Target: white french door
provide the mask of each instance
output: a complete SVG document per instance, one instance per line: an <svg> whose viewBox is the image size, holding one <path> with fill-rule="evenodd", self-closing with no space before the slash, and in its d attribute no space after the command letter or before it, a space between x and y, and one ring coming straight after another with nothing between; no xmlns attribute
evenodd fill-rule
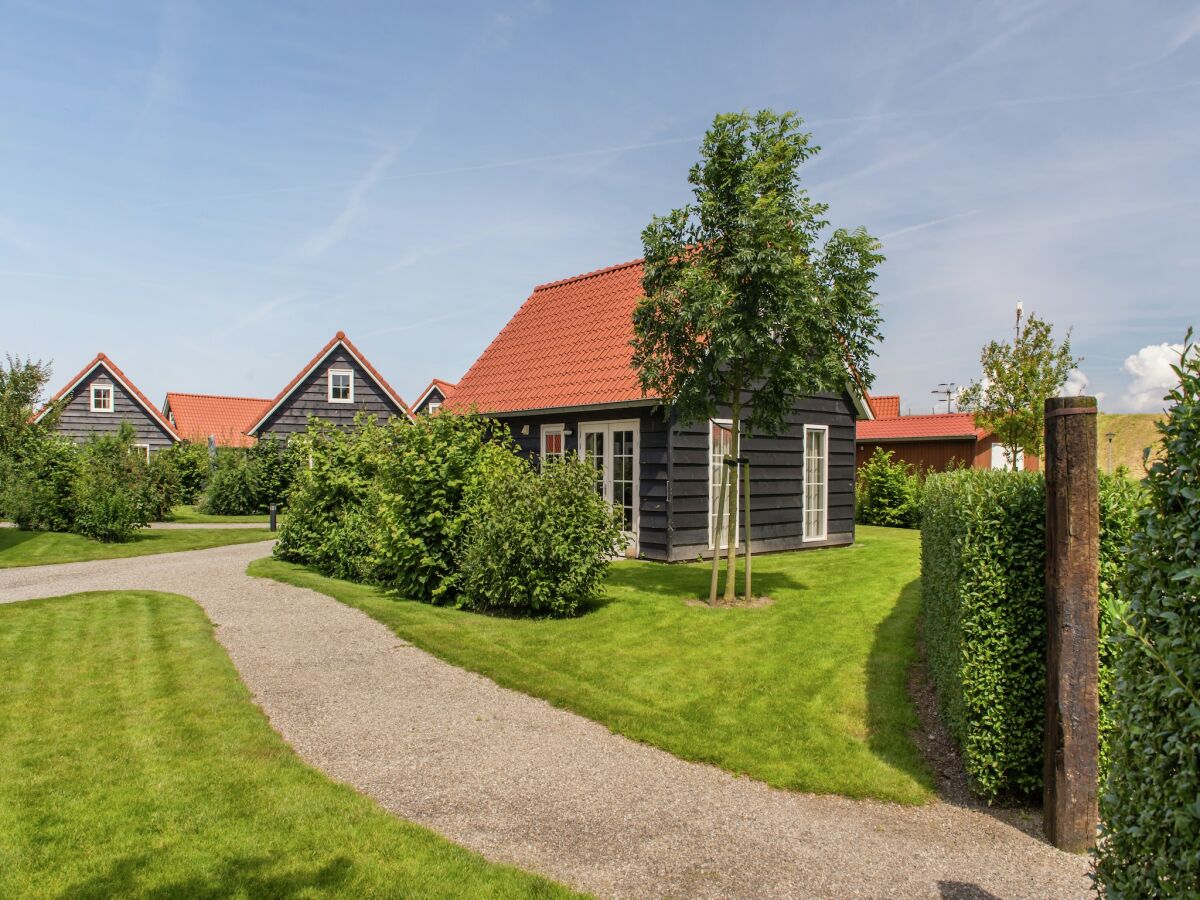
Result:
<svg viewBox="0 0 1200 900"><path fill-rule="evenodd" d="M710 420L709 441L709 546L719 549L728 549L728 522L731 515L735 520L735 547L738 541L738 532L740 525L737 513L740 486L736 478L737 468L724 466L724 458L732 453L732 424L730 420ZM718 522L718 513L722 472L728 468L729 490L726 500L723 518Z"/></svg>
<svg viewBox="0 0 1200 900"><path fill-rule="evenodd" d="M580 447L582 456L596 466L597 475L596 486L598 493L621 510L624 529L636 548L639 519L639 424L635 421L593 422L580 424Z"/></svg>
<svg viewBox="0 0 1200 900"><path fill-rule="evenodd" d="M828 426L804 426L803 541L823 540L827 537L828 499Z"/></svg>

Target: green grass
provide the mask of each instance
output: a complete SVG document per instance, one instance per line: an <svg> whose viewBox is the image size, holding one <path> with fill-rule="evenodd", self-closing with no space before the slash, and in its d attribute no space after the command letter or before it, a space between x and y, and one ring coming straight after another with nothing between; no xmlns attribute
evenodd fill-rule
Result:
<svg viewBox="0 0 1200 900"><path fill-rule="evenodd" d="M0 606L0 897L121 897L468 896L488 897L565 896L566 891L543 879L488 862L427 830L391 816L367 798L305 766L273 730L249 696L199 607L184 597L146 592L93 593Z"/></svg>
<svg viewBox="0 0 1200 900"><path fill-rule="evenodd" d="M754 609L709 609L684 603L707 592L709 566L622 562L612 566L605 601L579 618L567 620L526 620L485 616L391 597L378 589L327 578L303 568L270 559L253 562L249 573L319 590L378 619L403 638L452 663L605 724L616 732L660 747L682 758L707 762L788 789L917 803L932 797L932 777L908 734L918 723L906 690L906 674L915 657L915 626L919 608L919 535L913 531L860 527L858 546L762 556L754 560L756 592L774 597L775 605Z"/></svg>
<svg viewBox="0 0 1200 900"><path fill-rule="evenodd" d="M1108 442L1106 436L1109 432L1115 435L1112 444L1112 465L1114 470L1120 465L1125 464L1134 478L1142 478L1146 475L1142 452L1145 447L1153 447L1152 456L1157 458L1161 450L1160 437L1154 424L1163 417L1158 414L1110 414L1100 413L1097 417L1097 443L1098 463L1102 471L1107 471L1108 461Z"/></svg>
<svg viewBox="0 0 1200 900"><path fill-rule="evenodd" d="M171 513L170 521L187 524L221 524L254 523L268 524L269 520L269 514L233 515L213 515L200 512L198 506L192 505L175 506Z"/></svg>
<svg viewBox="0 0 1200 900"><path fill-rule="evenodd" d="M267 540L274 536L268 532L255 530L187 529L137 532L130 541L123 543L102 543L80 535L52 532L24 531L4 527L0 532L0 569L7 568L128 557L199 549Z"/></svg>

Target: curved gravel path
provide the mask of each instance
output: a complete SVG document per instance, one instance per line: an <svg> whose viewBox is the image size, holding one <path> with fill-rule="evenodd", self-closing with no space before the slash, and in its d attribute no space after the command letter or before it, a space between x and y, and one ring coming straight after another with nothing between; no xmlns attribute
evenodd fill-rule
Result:
<svg viewBox="0 0 1200 900"><path fill-rule="evenodd" d="M100 589L153 589L186 594L202 604L249 689L283 737L311 764L366 793L399 816L424 824L495 861L516 864L600 895L640 897L1068 897L1089 895L1086 859L1064 854L983 812L937 802L918 808L785 792L627 740L594 723L442 662L402 641L368 616L313 591L248 577L245 566L271 549L267 542L183 553L0 571L0 603Z"/></svg>

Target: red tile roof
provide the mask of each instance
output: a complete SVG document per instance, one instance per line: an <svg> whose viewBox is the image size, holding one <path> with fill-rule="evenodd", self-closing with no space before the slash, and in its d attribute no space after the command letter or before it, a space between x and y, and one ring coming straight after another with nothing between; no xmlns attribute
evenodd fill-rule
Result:
<svg viewBox="0 0 1200 900"><path fill-rule="evenodd" d="M900 395L868 395L868 400L875 418L895 418L900 416Z"/></svg>
<svg viewBox="0 0 1200 900"><path fill-rule="evenodd" d="M484 413L607 404L641 400L644 396L632 363L633 311L642 294L642 260L637 260L538 286L456 386L449 407L463 411L473 408Z"/></svg>
<svg viewBox="0 0 1200 900"><path fill-rule="evenodd" d="M456 384L446 381L440 379L434 378L424 390L418 395L418 399L412 404L412 409L418 409L425 401L428 396L435 388L440 391L444 399L448 399L456 388Z"/></svg>
<svg viewBox="0 0 1200 900"><path fill-rule="evenodd" d="M37 414L33 420L39 420L53 404L68 394L96 368L102 366L117 380L143 409L174 438L179 439L178 432L138 388L105 353L100 352L57 392Z"/></svg>
<svg viewBox="0 0 1200 900"><path fill-rule="evenodd" d="M975 427L972 413L949 413L863 420L857 421L857 441L889 441L955 439L980 439L987 433Z"/></svg>
<svg viewBox="0 0 1200 900"><path fill-rule="evenodd" d="M259 419L272 400L266 399L168 392L164 412L172 417L177 431L183 439L197 443L206 442L209 436L213 436L219 446L246 447L255 444L255 439L247 434L249 427Z"/></svg>
<svg viewBox="0 0 1200 900"><path fill-rule="evenodd" d="M341 344L372 377L378 385L408 418L412 419L412 412L400 396L349 339L343 331L338 331L335 335L284 388L269 404L262 414L250 426L250 433L256 432L266 420L295 389L337 345Z"/></svg>

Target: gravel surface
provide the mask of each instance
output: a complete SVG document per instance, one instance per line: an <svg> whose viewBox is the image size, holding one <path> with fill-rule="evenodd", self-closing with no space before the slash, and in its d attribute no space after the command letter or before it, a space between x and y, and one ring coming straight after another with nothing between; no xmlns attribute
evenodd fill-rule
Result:
<svg viewBox="0 0 1200 900"><path fill-rule="evenodd" d="M519 865L605 897L1080 897L1090 894L1087 859L1064 854L984 811L937 801L918 808L781 791L627 740L594 723L440 661L406 643L364 614L314 592L244 575L247 563L271 550L267 542L183 553L0 571L0 602L103 589L149 588L186 594L201 603L247 685L282 736L311 764L362 791L399 816L424 824L495 861Z"/></svg>

